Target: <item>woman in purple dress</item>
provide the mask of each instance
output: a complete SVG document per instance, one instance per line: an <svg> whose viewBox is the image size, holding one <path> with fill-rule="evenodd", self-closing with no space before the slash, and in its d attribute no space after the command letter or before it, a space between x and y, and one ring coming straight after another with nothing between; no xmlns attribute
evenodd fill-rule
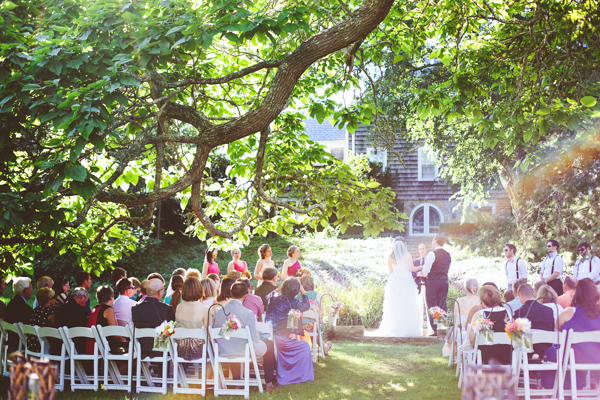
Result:
<svg viewBox="0 0 600 400"><path fill-rule="evenodd" d="M590 278L586 278L577 282L571 305L573 305L566 309L560 315L557 322L557 328L568 332L571 329L576 332L600 331L600 306L598 303L600 296L596 287ZM600 364L600 343L579 343L572 346L577 363L592 364ZM542 384L544 388L553 388L555 375L543 371L542 378ZM586 379L586 371L577 372L576 378L577 386L581 390ZM556 348L553 346L546 351L545 355L550 362L556 362ZM565 378L565 388L570 390L570 377ZM598 371L592 371L591 379L599 379Z"/></svg>
<svg viewBox="0 0 600 400"><path fill-rule="evenodd" d="M266 319L273 324L277 350L277 381L279 385L293 384L315 380L311 352L309 344L301 339L303 333L302 322L298 321L298 329L287 328L290 310L306 311L311 307L305 291L297 278L289 278L281 285L281 295L273 299L269 304L269 308ZM294 299L298 293L302 293L302 300Z"/></svg>
<svg viewBox="0 0 600 400"><path fill-rule="evenodd" d="M301 269L302 267L298 259L300 254L299 246L291 245L288 249L287 253L288 257L284 262L282 270L282 279L285 280L289 277L293 277L296 276L297 271Z"/></svg>

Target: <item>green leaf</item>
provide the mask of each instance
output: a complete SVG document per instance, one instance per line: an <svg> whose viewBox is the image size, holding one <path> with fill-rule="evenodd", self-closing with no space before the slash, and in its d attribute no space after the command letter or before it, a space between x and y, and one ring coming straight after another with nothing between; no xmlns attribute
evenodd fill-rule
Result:
<svg viewBox="0 0 600 400"><path fill-rule="evenodd" d="M540 109L535 113L538 115L547 115L551 113L552 111L551 109L547 109L543 108L545 109Z"/></svg>
<svg viewBox="0 0 600 400"><path fill-rule="evenodd" d="M182 30L186 28L186 26L179 26L177 27L171 28L168 32L167 30L166 36L171 35L169 34L175 33Z"/></svg>
<svg viewBox="0 0 600 400"><path fill-rule="evenodd" d="M88 180L83 182L72 181L70 185L71 190L76 194L82 197L86 201L95 193L96 189L95 185Z"/></svg>
<svg viewBox="0 0 600 400"><path fill-rule="evenodd" d="M379 183L375 181L370 181L372 182L367 183L367 187L370 188L376 188L380 186L380 183Z"/></svg>
<svg viewBox="0 0 600 400"><path fill-rule="evenodd" d="M121 77L120 80L121 84L128 86L132 86L139 87L140 83L139 81L133 78L128 76L123 76L125 77Z"/></svg>
<svg viewBox="0 0 600 400"><path fill-rule="evenodd" d="M595 106L597 102L596 98L595 98L591 96L586 96L582 98L581 99L581 103L586 107L593 107Z"/></svg>
<svg viewBox="0 0 600 400"><path fill-rule="evenodd" d="M75 165L75 166L68 167L65 169L65 173L66 177L76 181L82 182L86 180L85 179L87 175L87 171L84 166L79 165Z"/></svg>
<svg viewBox="0 0 600 400"><path fill-rule="evenodd" d="M525 131L524 136L523 134L523 139L525 143L528 143L531 139L533 136L534 131L530 129L530 130Z"/></svg>

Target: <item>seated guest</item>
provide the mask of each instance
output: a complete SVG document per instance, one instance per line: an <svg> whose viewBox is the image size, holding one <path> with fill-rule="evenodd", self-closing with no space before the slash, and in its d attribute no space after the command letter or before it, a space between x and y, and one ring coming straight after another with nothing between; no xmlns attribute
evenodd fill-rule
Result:
<svg viewBox="0 0 600 400"><path fill-rule="evenodd" d="M251 338L257 358L262 356L265 374L266 390L271 391L277 389L274 378L274 366L275 362L274 351L274 346L272 340L260 339L255 323L255 315L249 310L242 305L248 293L247 285L241 282L236 282L231 287L231 293L232 299L226 305L215 312L213 323L213 327L220 327L229 320L227 315L235 315L241 324L240 328L249 327ZM219 355L224 356L243 356L244 354L246 341L242 339L232 338L228 340L224 339L216 339L219 346ZM312 360L310 360L310 365L312 369Z"/></svg>
<svg viewBox="0 0 600 400"><path fill-rule="evenodd" d="M200 292L201 298L201 302L208 307L212 306L217 296L217 287L215 281L208 277L201 280L200 282L201 294ZM197 279L199 278L193 277L191 277Z"/></svg>
<svg viewBox="0 0 600 400"><path fill-rule="evenodd" d="M596 287L589 277L578 281L573 298L571 307L566 308L564 312L560 315L557 324L557 328L562 331L567 331L572 330L577 332L600 331L600 307L598 304L600 296ZM575 359L576 363L591 364L600 364L600 343L587 343L574 344L572 347L574 351ZM542 384L544 388L552 388L554 383L555 374L542 373ZM577 387L582 388L586 380L586 371L577 372L576 379ZM550 362L556 362L556 349L552 347L546 351L545 355ZM592 371L591 375L591 379L597 381L600 377L597 371ZM565 381L565 388L570 389L570 378L568 375Z"/></svg>
<svg viewBox="0 0 600 400"><path fill-rule="evenodd" d="M473 320L473 316L474 316L476 312L484 308L485 308L481 302L479 303L481 304L472 307L470 311L469 312L467 319L467 327L471 324ZM498 289L497 285L493 282L487 282L482 285L485 286L491 286L496 289ZM504 308L510 313L512 312L511 311L509 307L505 303Z"/></svg>
<svg viewBox="0 0 600 400"><path fill-rule="evenodd" d="M190 277L185 280L182 289L182 301L178 306L175 313L176 326L189 329L198 329L204 327L208 328L208 307L200 301L201 293L201 281L194 277ZM178 340L178 354L183 358L188 360L200 358L202 353L203 340L190 338Z"/></svg>
<svg viewBox="0 0 600 400"><path fill-rule="evenodd" d="M55 319L54 310L51 308L54 303L54 291L50 288L44 286L37 290L36 297L39 306L34 309L26 323L33 326L46 327L54 327L54 317ZM41 346L37 337L33 335L28 335L27 340L27 346L30 351L37 352L41 352Z"/></svg>
<svg viewBox="0 0 600 400"><path fill-rule="evenodd" d="M70 297L66 304L61 307L56 311L55 324L56 327L60 327L64 326L68 328L77 327L86 327L87 325L88 316L86 306L89 296L87 291L81 287L76 287L72 292ZM86 354L86 343L85 338L75 338L74 342L76 349L79 354Z"/></svg>
<svg viewBox="0 0 600 400"><path fill-rule="evenodd" d="M519 286L518 293L519 299L522 303L522 307L515 311L512 319L521 318L526 318L530 320L532 329L536 329L548 331L554 331L555 321L551 310L538 302L535 301L533 288L528 284ZM527 354L530 359L533 354L538 354L540 360L543 356L544 352L551 346L544 343L534 344L534 353Z"/></svg>
<svg viewBox="0 0 600 400"><path fill-rule="evenodd" d="M240 281L246 285L248 289L248 293L243 303L244 306L254 313L256 317L258 322L263 322L264 307L261 299L257 296L252 293L252 285L251 281L247 278L241 278Z"/></svg>
<svg viewBox="0 0 600 400"><path fill-rule="evenodd" d="M465 283L465 291L466 295L457 299L457 304L454 308L454 321L457 321L458 325L462 330L456 334L461 338L463 343L467 342L466 326L467 327L466 321L472 309L475 308L471 317L477 310L481 309L481 302L478 295L478 281L474 278L468 278Z"/></svg>
<svg viewBox="0 0 600 400"><path fill-rule="evenodd" d="M135 293L130 298L133 300L137 301L139 296L140 297L142 297L138 294L141 289L141 283L137 278L133 277L129 278L128 278L131 282L131 283L135 290Z"/></svg>
<svg viewBox="0 0 600 400"><path fill-rule="evenodd" d="M120 294L118 298L114 300L113 307L118 326L119 325L124 326L128 324L132 324L132 307L136 305L136 301L131 299L131 295L136 291L132 283L132 280L128 278L123 278L118 281L116 287Z"/></svg>
<svg viewBox="0 0 600 400"><path fill-rule="evenodd" d="M107 286L102 286L97 289L96 294L98 303L94 308L88 318L87 327L97 326L98 325L103 327L108 326L118 326L113 305L115 301L113 292L111 287ZM110 352L114 354L123 354L128 347L128 344L124 338L113 336L108 337L108 341L110 348ZM87 339L87 354L93 354L94 339ZM125 366L124 371L122 363L119 367L122 372L126 372L127 363L124 363ZM127 296L119 296L125 298ZM122 278L119 282L123 280Z"/></svg>
<svg viewBox="0 0 600 400"><path fill-rule="evenodd" d="M51 307L56 311L68 301L68 293L70 289L70 283L69 279L65 276L61 276L54 282L53 287L55 294L54 301L55 299L54 305Z"/></svg>
<svg viewBox="0 0 600 400"><path fill-rule="evenodd" d="M212 279L215 283L216 288L217 292L218 292L221 282L220 276L218 274L212 273L210 274L208 274L206 278L208 278Z"/></svg>
<svg viewBox="0 0 600 400"><path fill-rule="evenodd" d="M185 279L186 279L189 277L195 277L200 280L202 279L201 276L201 274L199 270L194 268L189 268L186 272Z"/></svg>
<svg viewBox="0 0 600 400"><path fill-rule="evenodd" d="M180 276L182 278L181 282L182 286L185 279L186 271L184 268L178 268L173 271L173 273L171 279L167 287L165 301L165 303L170 304L170 300L172 295L174 291L172 287L173 282L173 278L176 276Z"/></svg>
<svg viewBox="0 0 600 400"><path fill-rule="evenodd" d="M278 288L276 285L278 278L277 269L269 266L264 268L262 272L262 284L255 289L254 294L260 297L263 303L265 310L267 309L267 303L266 296Z"/></svg>
<svg viewBox="0 0 600 400"><path fill-rule="evenodd" d="M157 278L148 280L146 288L146 297L144 301L133 307L132 312L134 326L137 328L155 328L165 321L171 321L175 320L175 312L171 306L160 302L160 300L163 296L164 292L164 282ZM163 353L156 352L152 350L154 342L152 338L143 338L139 340L143 359L148 356L159 356Z"/></svg>
<svg viewBox="0 0 600 400"><path fill-rule="evenodd" d="M113 289L113 293L119 293L118 291L117 284L121 279L126 278L127 278L127 273L124 269L119 267L115 267L111 272L111 288ZM118 297L118 294L115 296Z"/></svg>
<svg viewBox="0 0 600 400"><path fill-rule="evenodd" d="M552 309L554 321L557 321L558 317L564 310L564 308L556 303L558 297L556 293L553 288L548 285L542 285L538 291L537 296L537 301L541 304Z"/></svg>
<svg viewBox="0 0 600 400"><path fill-rule="evenodd" d="M6 315L6 305L1 299L0 301L0 319L5 319ZM5 277L0 277L0 295L3 295L6 288L6 282L4 278Z"/></svg>
<svg viewBox="0 0 600 400"><path fill-rule="evenodd" d="M493 332L505 332L505 320L509 319L508 311L503 306L496 306L500 301L500 294L497 288L490 285L483 285L479 291L479 296L484 308L476 312L473 317L473 321L477 321L480 317L484 319L490 319L493 324ZM501 364L510 364L512 351L511 345L493 344L495 345L478 345L481 352L483 364L489 364L493 358ZM471 346L475 345L476 334L472 323L469 328L469 339Z"/></svg>
<svg viewBox="0 0 600 400"><path fill-rule="evenodd" d="M573 297L577 282L577 280L572 276L567 276L563 284L563 289L564 293L556 299L556 303L563 307L565 309L571 306L571 302Z"/></svg>
<svg viewBox="0 0 600 400"><path fill-rule="evenodd" d="M537 292L541 286L547 285L548 284L544 281L539 281L535 282L533 287L534 289L534 295L537 299L538 295Z"/></svg>
<svg viewBox="0 0 600 400"><path fill-rule="evenodd" d="M91 283L92 283L90 274L84 271L78 271L75 276L75 278L76 286L84 288L85 290L89 290L91 287ZM88 317L91 312L90 302L89 295L87 301L86 306L86 310Z"/></svg>
<svg viewBox="0 0 600 400"><path fill-rule="evenodd" d="M231 279L227 278L226 278L222 280L220 292L216 299L216 303L220 304L224 307L231 299L231 293L230 289L233 284L236 282Z"/></svg>
<svg viewBox="0 0 600 400"><path fill-rule="evenodd" d="M522 305L522 304L519 299L518 294L518 290L519 286L526 284L528 283L525 279L521 279L516 281L513 284L513 293L515 297L512 301L506 303L506 305L511 308L510 309L511 314L513 316L517 309L519 309Z"/></svg>
<svg viewBox="0 0 600 400"><path fill-rule="evenodd" d="M184 284L184 280L182 276L176 275L173 276L171 281L172 283L172 287L173 293L170 297L168 301L165 301L165 303L170 304L176 312L177 307L181 301L181 290Z"/></svg>
<svg viewBox="0 0 600 400"><path fill-rule="evenodd" d="M5 320L10 323L16 323L20 322L26 324L34 310L26 303L32 297L32 290L31 279L27 277L18 277L13 280L13 286L14 296L12 300L8 303L6 311L6 316ZM8 352L10 353L18 349L19 339L13 332L9 332L8 345Z"/></svg>
<svg viewBox="0 0 600 400"><path fill-rule="evenodd" d="M165 281L164 277L160 274L161 273L156 272L148 275L147 280L155 279L159 279L162 283L164 287Z"/></svg>
<svg viewBox="0 0 600 400"><path fill-rule="evenodd" d="M503 297L504 304L505 303L507 303L515 299L512 289L504 292Z"/></svg>
<svg viewBox="0 0 600 400"><path fill-rule="evenodd" d="M292 310L306 311L311 307L305 291L296 277L290 277L281 285L281 295L273 299L267 312L267 321L272 321L278 354L277 361L277 382L281 385L300 383L315 380L310 347L307 342L300 340L300 335L304 332L287 328L288 320L288 313ZM302 301L294 299L298 293L302 293Z"/></svg>
<svg viewBox="0 0 600 400"><path fill-rule="evenodd" d="M137 302L139 303L145 300L146 296L146 289L148 282L148 280L144 280L146 281L141 282L140 289L140 295L138 300L137 298Z"/></svg>
<svg viewBox="0 0 600 400"><path fill-rule="evenodd" d="M37 281L37 286L38 290L43 287L52 288L54 284L52 278L51 278L47 276L41 276ZM33 306L34 310L39 304L38 302L37 297L34 300Z"/></svg>
<svg viewBox="0 0 600 400"><path fill-rule="evenodd" d="M234 282L239 280L242 276L242 273L236 270L232 270L227 273L226 278L228 278L234 280Z"/></svg>
<svg viewBox="0 0 600 400"><path fill-rule="evenodd" d="M321 305L322 296L314 290L314 279L309 275L304 275L300 278L300 282L305 291L312 309L317 312L319 318L318 322L321 330L323 329L323 322L322 318L325 311ZM303 339L312 345L312 341L307 333L313 331L315 321L307 318L303 318L302 323L305 331ZM329 340L325 345L320 339L316 342L323 349L326 356L332 345L332 344ZM296 297L297 300L302 300L300 292Z"/></svg>

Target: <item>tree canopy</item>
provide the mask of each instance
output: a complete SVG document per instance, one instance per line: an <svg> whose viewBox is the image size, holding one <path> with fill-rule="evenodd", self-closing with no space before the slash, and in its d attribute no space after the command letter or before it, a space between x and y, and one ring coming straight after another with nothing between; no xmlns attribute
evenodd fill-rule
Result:
<svg viewBox="0 0 600 400"><path fill-rule="evenodd" d="M509 193L518 228L524 236L565 236L576 233L588 237L599 226L595 223L579 225L579 230L556 219L556 207L549 207L548 197L572 200L562 208L571 214L577 210L581 221L598 221L598 211L591 205L598 201L595 192L599 177L593 162L600 154L598 147L600 110L597 100L600 95L600 47L598 1L552 0L537 2L518 0L509 2L477 0L449 2L427 9L405 28L413 32L413 40L402 44L402 51L385 54L380 61L373 61L362 79L369 88L364 97L367 103L378 102L383 112L372 132L373 138L380 146L390 149L400 136L410 141L426 142L437 154L439 163L444 164L443 177L461 186L460 196L466 203L482 200L489 190L500 185ZM588 206L576 202L583 197ZM564 192L569 186L572 190L568 196Z"/></svg>
<svg viewBox="0 0 600 400"><path fill-rule="evenodd" d="M358 223L365 227L365 235L374 235L387 228L401 229L400 214L392 205L394 193L374 182L361 181L345 166L302 133L302 110L320 115L320 102L334 90L357 84L356 78L343 77L348 52L365 41L389 13L394 0L338 1L315 3L308 1L218 1L157 0L128 2L116 0L49 0L44 2L19 0L2 2L0 9L0 175L0 243L4 268L18 271L27 267L43 243L58 247L61 253L73 250L84 269L100 271L137 245L133 229L151 219L157 202L176 195L192 214L192 230L202 239L245 241L252 234L291 232L293 224L328 226L330 220L345 228ZM225 152L232 162L225 180L218 183L208 175L212 155Z"/></svg>

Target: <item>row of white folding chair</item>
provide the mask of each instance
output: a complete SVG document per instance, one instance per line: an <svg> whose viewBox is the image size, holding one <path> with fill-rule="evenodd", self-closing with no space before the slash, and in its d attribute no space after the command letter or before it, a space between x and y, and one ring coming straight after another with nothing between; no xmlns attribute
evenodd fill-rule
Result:
<svg viewBox="0 0 600 400"><path fill-rule="evenodd" d="M207 355L209 347L206 328L203 327L199 329L177 328L171 338L172 351L171 355L173 363L173 393L199 394L205 397L207 386ZM179 340L188 339L190 338L198 339L204 341L200 358L191 359L189 360L185 359L179 355ZM188 374L186 367L191 367L191 374ZM198 388L190 386L192 385L199 386Z"/></svg>
<svg viewBox="0 0 600 400"><path fill-rule="evenodd" d="M316 310L311 309L303 312L302 319L307 318L313 323L313 327L312 331L307 331L309 336L311 340L312 348L312 362L318 362L318 356L321 356L324 360L325 356L323 346L324 346L322 334L320 327L320 317Z"/></svg>
<svg viewBox="0 0 600 400"><path fill-rule="evenodd" d="M235 395L244 395L245 399L249 398L249 390L250 386L257 386L261 394L263 391L262 382L250 331L247 326L233 332L229 338L241 339L246 340L244 356L221 356L219 352L219 345L217 339L226 339L219 334L220 328L209 328L211 345L214 353L214 358L213 363L215 384L214 385L214 393L217 398L220 394ZM240 380L235 380L230 378L226 379L223 372L222 363L241 363L244 367ZM251 377L250 370L251 364L254 371L254 378ZM243 389L231 388L227 386L243 386Z"/></svg>
<svg viewBox="0 0 600 400"><path fill-rule="evenodd" d="M18 338L18 347L17 351L23 352L22 339L21 341L20 334L21 334L16 327L12 324L0 319L0 348L1 358L2 372L5 377L10 375L9 367L8 352L8 338L9 332L14 333Z"/></svg>
<svg viewBox="0 0 600 400"><path fill-rule="evenodd" d="M570 372L570 380L571 386L570 390L564 390L565 396L570 395L575 400L581 396L587 398L591 398L596 399L600 398L600 382L596 382L592 383L590 379L590 371L600 371L600 363L584 363L576 361L573 345L584 343L595 343L600 344L600 331L578 332L574 332L571 328L566 337L563 358L563 372L559 384L562 388L566 379L566 373ZM577 381L576 372L579 371L587 372L586 377L586 382L585 387L581 390L577 389Z"/></svg>
<svg viewBox="0 0 600 400"><path fill-rule="evenodd" d="M461 388L464 378L465 380L466 371L469 365L482 365L482 354L479 346L483 341L483 333L477 333L475 339L475 344L473 348L469 348L468 342L461 347L461 368L459 374L458 388ZM511 344L510 340L504 332L494 332L492 335L492 344ZM513 357L513 371L514 369L514 359Z"/></svg>
<svg viewBox="0 0 600 400"><path fill-rule="evenodd" d="M454 318L454 324L450 340L450 352L448 366L451 366L455 361L457 365L456 372L456 376L460 375L459 374L459 370L461 367L461 362L460 349L461 345L465 342L467 332L462 328L466 326L467 315L461 315L460 318Z"/></svg>

